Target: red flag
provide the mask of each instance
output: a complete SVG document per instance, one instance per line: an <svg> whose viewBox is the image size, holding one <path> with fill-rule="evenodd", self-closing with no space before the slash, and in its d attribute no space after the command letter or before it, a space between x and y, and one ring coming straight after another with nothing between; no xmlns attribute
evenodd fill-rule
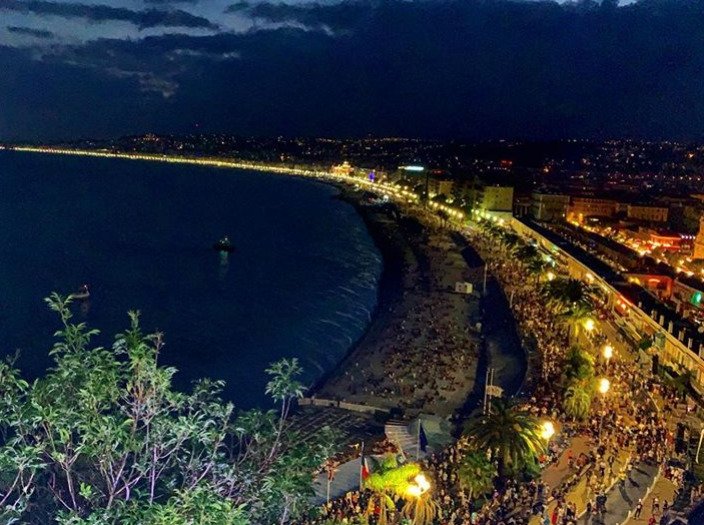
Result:
<svg viewBox="0 0 704 525"><path fill-rule="evenodd" d="M364 453L364 446L362 443L361 453L360 460L361 458L360 465L360 474L362 480L366 479L370 474L370 470L368 464L367 459Z"/></svg>

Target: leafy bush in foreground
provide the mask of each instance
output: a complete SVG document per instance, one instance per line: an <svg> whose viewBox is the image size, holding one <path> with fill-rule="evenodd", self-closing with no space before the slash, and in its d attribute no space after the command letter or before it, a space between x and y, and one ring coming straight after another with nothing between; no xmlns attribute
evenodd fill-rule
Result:
<svg viewBox="0 0 704 525"><path fill-rule="evenodd" d="M296 359L279 361L266 371L272 376L266 390L279 407L276 411L252 410L235 414L234 405L220 400L221 381L200 380L189 394L175 391L171 385L176 369L157 364L163 344L161 334L143 334L137 313L130 313L130 328L117 336L112 348L91 347L91 340L98 332L71 320L70 299L54 294L46 301L63 323L51 352L55 364L44 376L30 384L23 379L12 358L0 363L0 523L57 523L68 525L127 524L160 525L203 524L232 525L286 523L308 507L313 472L329 457L335 442L329 428L303 439L290 428L287 419L293 402L304 392L297 378L301 371Z"/></svg>

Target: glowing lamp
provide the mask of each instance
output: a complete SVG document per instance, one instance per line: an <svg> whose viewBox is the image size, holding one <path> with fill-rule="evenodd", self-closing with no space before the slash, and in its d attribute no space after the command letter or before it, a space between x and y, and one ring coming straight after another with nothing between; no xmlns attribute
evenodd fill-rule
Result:
<svg viewBox="0 0 704 525"><path fill-rule="evenodd" d="M550 420L542 422L540 429L540 434L541 438L547 441L555 434L555 430L554 425Z"/></svg>
<svg viewBox="0 0 704 525"><path fill-rule="evenodd" d="M609 391L610 387L610 382L608 378L601 378L598 385L598 389L601 394L605 394Z"/></svg>

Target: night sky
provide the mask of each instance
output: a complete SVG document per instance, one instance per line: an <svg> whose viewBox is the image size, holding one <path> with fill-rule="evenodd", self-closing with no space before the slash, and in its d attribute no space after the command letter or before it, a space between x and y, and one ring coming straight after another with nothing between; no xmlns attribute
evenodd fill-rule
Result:
<svg viewBox="0 0 704 525"><path fill-rule="evenodd" d="M274 3L243 0L63 0L0 0L0 140L111 137L129 133L215 131L252 135L314 135L337 136L385 135L473 139L506 138L704 138L704 0L585 1L568 3L520 0L362 0Z"/></svg>

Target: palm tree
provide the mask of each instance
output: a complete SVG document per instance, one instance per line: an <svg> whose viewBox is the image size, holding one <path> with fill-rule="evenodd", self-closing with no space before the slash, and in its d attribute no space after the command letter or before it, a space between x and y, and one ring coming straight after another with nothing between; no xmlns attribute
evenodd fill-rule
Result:
<svg viewBox="0 0 704 525"><path fill-rule="evenodd" d="M543 292L550 302L554 304L556 311L561 312L572 307L576 304L586 302L586 289L584 283L576 279L570 278L558 278L547 282L543 287Z"/></svg>
<svg viewBox="0 0 704 525"><path fill-rule="evenodd" d="M539 257L528 259L526 266L529 273L534 276L538 276L542 274L547 269L548 265L544 260Z"/></svg>
<svg viewBox="0 0 704 525"><path fill-rule="evenodd" d="M394 498L403 497L407 494L409 486L413 483L413 479L421 473L421 467L416 463L410 463L399 465L395 454L388 454L381 461L377 463L374 471L364 482L364 488L369 489L372 493L365 512L367 516L377 515L379 525L386 525L389 521L389 512L395 511L396 507Z"/></svg>
<svg viewBox="0 0 704 525"><path fill-rule="evenodd" d="M586 381L588 382L594 379L595 375L594 366L594 356L578 346L574 344L568 351L565 357L564 368L564 378L566 384L571 384L575 382Z"/></svg>
<svg viewBox="0 0 704 525"><path fill-rule="evenodd" d="M521 260L525 262L529 262L534 259L539 258L539 253L535 246L529 244L525 244L520 248L516 252L516 256Z"/></svg>
<svg viewBox="0 0 704 525"><path fill-rule="evenodd" d="M565 412L568 416L578 420L584 420L588 416L592 401L593 395L593 391L585 386L584 382L575 382L566 389L563 405Z"/></svg>
<svg viewBox="0 0 704 525"><path fill-rule="evenodd" d="M432 524L436 517L440 516L440 508L436 501L433 500L429 492L425 492L418 497L412 497L407 500L402 511L404 515L410 519L412 525L428 525Z"/></svg>
<svg viewBox="0 0 704 525"><path fill-rule="evenodd" d="M591 304L584 301L579 301L572 304L569 308L558 315L558 321L559 321L566 326L568 339L576 341L582 327L593 317L594 309Z"/></svg>
<svg viewBox="0 0 704 525"><path fill-rule="evenodd" d="M470 499L475 495L480 495L489 492L493 487L493 482L497 472L495 467L492 462L488 459L486 454L478 451L471 451L463 457L457 473L460 485L469 492Z"/></svg>
<svg viewBox="0 0 704 525"><path fill-rule="evenodd" d="M504 248L507 252L512 253L516 250L518 246L521 241L520 237L516 234L512 232L507 232L503 231L501 237L501 243Z"/></svg>
<svg viewBox="0 0 704 525"><path fill-rule="evenodd" d="M505 467L510 465L514 467L524 465L526 461L543 453L546 444L541 437L540 425L536 417L529 412L510 405L502 400L495 400L490 404L491 409L489 414L470 420L465 428L465 433L471 443L479 450L488 450L494 452L498 460L498 467L499 475L503 477L505 472Z"/></svg>

